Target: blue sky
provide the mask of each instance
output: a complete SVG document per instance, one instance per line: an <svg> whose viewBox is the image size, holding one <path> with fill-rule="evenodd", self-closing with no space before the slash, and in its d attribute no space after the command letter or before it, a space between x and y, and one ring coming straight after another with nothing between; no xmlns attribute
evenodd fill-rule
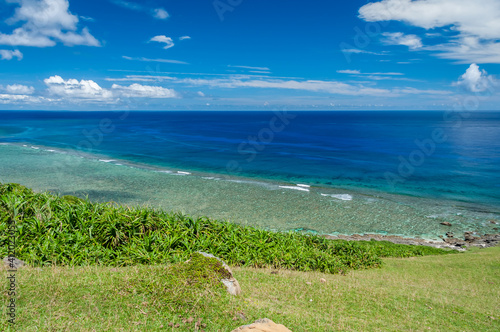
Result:
<svg viewBox="0 0 500 332"><path fill-rule="evenodd" d="M412 110L417 109L500 109L500 0L471 0L296 1L278 2L259 0L155 1L87 0L0 0L0 109L93 110L133 109L144 110L181 110L368 109Z"/></svg>

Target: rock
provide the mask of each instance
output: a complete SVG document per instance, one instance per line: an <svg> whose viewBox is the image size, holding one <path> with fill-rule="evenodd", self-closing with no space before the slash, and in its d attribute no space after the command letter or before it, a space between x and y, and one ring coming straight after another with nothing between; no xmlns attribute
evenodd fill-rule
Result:
<svg viewBox="0 0 500 332"><path fill-rule="evenodd" d="M320 282L322 283L326 283L326 279L322 278L320 278Z"/></svg>
<svg viewBox="0 0 500 332"><path fill-rule="evenodd" d="M439 224L447 226L452 226L452 224L448 222L442 222Z"/></svg>
<svg viewBox="0 0 500 332"><path fill-rule="evenodd" d="M447 232L445 235L449 238L453 238L454 236L455 235L451 232Z"/></svg>
<svg viewBox="0 0 500 332"><path fill-rule="evenodd" d="M465 232L464 235L464 240L468 242L471 242L476 240L476 237L472 235L474 234L471 232Z"/></svg>
<svg viewBox="0 0 500 332"><path fill-rule="evenodd" d="M444 239L444 243L445 242L448 244L458 247L466 246L467 244L464 240L458 239L451 237L447 237L449 238Z"/></svg>
<svg viewBox="0 0 500 332"><path fill-rule="evenodd" d="M292 332L283 325L274 323L272 320L265 318L264 319L260 319L249 325L245 325L237 328L231 332Z"/></svg>
<svg viewBox="0 0 500 332"><path fill-rule="evenodd" d="M234 277L232 271L228 265L219 258L211 254L199 251L197 252L205 257L214 258L221 262L224 268L228 271L231 276L230 278L226 279L221 279L221 282L226 286L227 290L231 295L235 295L236 296L240 294L241 294L241 288L238 282Z"/></svg>
<svg viewBox="0 0 500 332"><path fill-rule="evenodd" d="M8 257L10 256L6 257L3 260L4 263L7 268L15 270L25 265L25 262L16 258L17 257Z"/></svg>
<svg viewBox="0 0 500 332"><path fill-rule="evenodd" d="M496 224L498 223L494 220L490 220L490 223L492 224Z"/></svg>

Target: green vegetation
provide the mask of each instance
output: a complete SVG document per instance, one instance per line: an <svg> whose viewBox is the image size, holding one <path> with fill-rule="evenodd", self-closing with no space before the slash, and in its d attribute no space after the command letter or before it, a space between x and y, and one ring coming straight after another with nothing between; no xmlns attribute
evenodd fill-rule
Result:
<svg viewBox="0 0 500 332"><path fill-rule="evenodd" d="M427 247L401 245L374 241L365 242L331 241L321 237L294 233L276 233L203 218L193 219L183 215L146 208L129 208L106 204L97 204L76 197L37 193L18 184L0 184L0 256L7 255L7 222L14 220L17 231L17 255L30 265L17 271L17 330L30 331L194 331L196 326L207 331L227 331L260 318L267 317L295 331L499 331L498 302L500 295L500 247L444 256L448 251ZM212 253L234 266L233 273L240 283L243 293L237 297L229 295L218 279L228 276L219 261L196 254L199 250ZM0 330L11 331L4 318L0 323ZM1 295L4 304L9 298L4 290ZM369 269L383 265L384 269Z"/></svg>
<svg viewBox="0 0 500 332"><path fill-rule="evenodd" d="M111 204L97 204L70 196L60 197L46 193L36 193L18 184L6 184L0 186L1 243L5 243L6 237L5 228L9 219L14 220L18 229L17 248L18 256L32 265L103 265L122 266L138 264L154 264L185 261L193 253L200 250L209 252L223 259L230 265L259 267L285 268L306 271L316 270L331 273L344 272L348 270L381 266L380 257L406 257L448 253L448 251L427 247L398 245L387 242L365 242L331 241L321 237L290 233L276 233L203 218L195 219L176 213L167 213L149 208L136 208L118 207ZM0 255L6 255L6 246L1 245Z"/></svg>
<svg viewBox="0 0 500 332"><path fill-rule="evenodd" d="M344 273L351 269L361 269L381 266L381 257L406 257L426 255L445 254L451 252L435 248L392 244L387 242L367 242L331 241L322 237L291 233L277 233L204 218L194 219L178 213L168 213L150 208L132 208L116 206L112 204L99 204L69 196L60 197L47 193L36 193L18 184L2 184L0 188L0 256L7 255L7 222L14 219L17 229L17 256L32 266L58 265L63 266L104 265L111 266L148 265L186 261L196 251L210 252L233 266L264 267L283 268L302 271L319 271L329 273Z"/></svg>
<svg viewBox="0 0 500 332"><path fill-rule="evenodd" d="M215 258L205 257L198 253L194 253L191 257L189 261L147 271L138 278L132 280L126 287L129 291L149 295L153 302L161 309L167 309L173 312L182 312L184 308L189 308L203 311L214 305L214 299L219 298L226 290L220 280L231 278L231 274L225 269L220 261ZM208 298L206 295L201 303L200 300L200 294L212 294Z"/></svg>
<svg viewBox="0 0 500 332"><path fill-rule="evenodd" d="M99 266L67 267L22 267L17 274L19 292L17 302L17 331L195 331L194 325L201 318L206 332L227 331L260 318L267 317L286 326L293 331L468 331L500 331L500 317L498 309L500 294L500 247L495 247L453 255L417 257L404 259L384 258L384 268L357 270L346 275L280 270L275 275L273 269L232 268L242 288L242 294L235 298L219 288L207 289L203 287L196 288L189 298L195 301L183 302L184 292L178 292L178 283L169 281L185 272L176 272L180 265L152 266L107 267ZM153 282L165 285L171 284L174 288L167 287L163 291L151 292L141 286ZM6 319L0 319L0 330L8 330ZM3 291L1 299L4 304L8 297ZM168 323L179 324L179 328L170 327ZM195 321L188 323L191 316ZM322 277L326 282L319 282Z"/></svg>

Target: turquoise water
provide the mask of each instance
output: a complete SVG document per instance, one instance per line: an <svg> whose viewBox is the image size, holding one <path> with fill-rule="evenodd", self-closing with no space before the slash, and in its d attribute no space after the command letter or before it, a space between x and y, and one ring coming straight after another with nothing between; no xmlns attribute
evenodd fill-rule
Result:
<svg viewBox="0 0 500 332"><path fill-rule="evenodd" d="M92 199L132 205L149 205L166 209L230 220L237 223L281 231L299 229L326 234L378 233L435 239L446 232L475 231L479 233L493 233L495 225L489 220L499 220L498 172L499 116L494 113L469 118L467 123L457 128L442 119L440 113L397 116L389 114L312 114L297 113L281 131L272 131L271 120L277 115L270 113L218 114L184 113L43 113L0 112L0 181L21 183L36 189L80 196L88 195ZM444 130L449 139L436 144L435 150L413 173L394 185L387 181L386 174L405 175L398 172L399 156L407 157L416 149L414 141L428 139L436 128ZM252 139L260 136L263 141L252 144ZM452 227L440 225L443 221L452 222Z"/></svg>

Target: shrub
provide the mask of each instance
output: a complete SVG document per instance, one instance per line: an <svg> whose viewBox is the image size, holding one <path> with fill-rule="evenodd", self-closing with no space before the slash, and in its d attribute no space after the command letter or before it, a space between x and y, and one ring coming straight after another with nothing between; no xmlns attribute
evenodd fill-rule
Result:
<svg viewBox="0 0 500 332"><path fill-rule="evenodd" d="M140 264L154 264L175 263L187 260L196 251L209 252L219 257L230 265L281 268L305 271L319 271L329 273L344 273L348 270L378 267L382 264L380 257L404 257L450 253L445 250L380 242L331 241L319 236L299 234L295 232L283 233L272 232L209 219L205 217L195 219L179 213L167 213L161 210L144 207L133 208L93 202L76 198L61 197L47 193L36 193L18 184L0 184L0 255L7 256L7 222L14 219L17 230L17 257L32 265L97 265L120 266Z"/></svg>

